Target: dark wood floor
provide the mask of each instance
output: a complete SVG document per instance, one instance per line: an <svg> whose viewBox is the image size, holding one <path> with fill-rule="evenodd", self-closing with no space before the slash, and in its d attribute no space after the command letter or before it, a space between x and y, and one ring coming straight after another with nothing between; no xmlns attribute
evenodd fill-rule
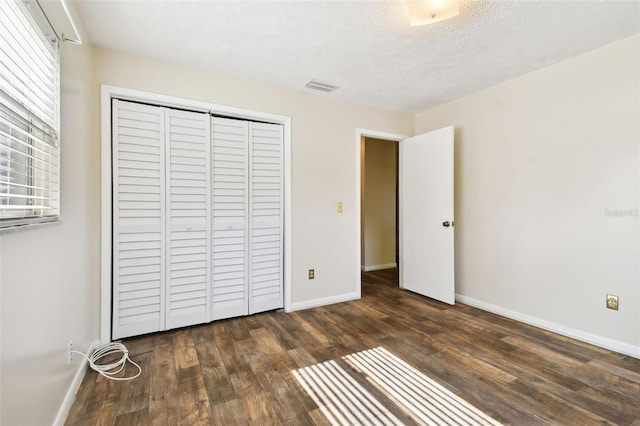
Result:
<svg viewBox="0 0 640 426"><path fill-rule="evenodd" d="M398 289L395 285L395 270L364 273L361 300L291 313L273 312L125 340L132 358L143 367L143 375L130 382L111 382L90 370L86 375L67 420L68 425L187 425L196 424L219 425L293 425L330 424L319 408L293 377L292 370L341 357L359 351L381 346L500 422L513 425L546 424L578 425L601 424L640 425L640 360L629 357L538 329L461 304L450 306Z"/></svg>

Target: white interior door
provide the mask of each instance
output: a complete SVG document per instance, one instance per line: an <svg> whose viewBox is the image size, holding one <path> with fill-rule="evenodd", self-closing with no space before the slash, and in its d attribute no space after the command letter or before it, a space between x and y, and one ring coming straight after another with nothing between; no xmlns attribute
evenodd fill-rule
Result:
<svg viewBox="0 0 640 426"><path fill-rule="evenodd" d="M400 197L400 287L449 304L455 303L454 273L454 231L453 227L454 199L454 128L451 126L400 141L400 171L399 175Z"/></svg>

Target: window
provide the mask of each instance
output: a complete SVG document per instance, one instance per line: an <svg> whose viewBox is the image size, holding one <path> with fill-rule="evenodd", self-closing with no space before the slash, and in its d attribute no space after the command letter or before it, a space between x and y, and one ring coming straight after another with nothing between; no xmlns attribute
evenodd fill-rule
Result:
<svg viewBox="0 0 640 426"><path fill-rule="evenodd" d="M59 80L59 48L58 39L35 0L1 0L0 5L0 230L58 220L59 214Z"/></svg>

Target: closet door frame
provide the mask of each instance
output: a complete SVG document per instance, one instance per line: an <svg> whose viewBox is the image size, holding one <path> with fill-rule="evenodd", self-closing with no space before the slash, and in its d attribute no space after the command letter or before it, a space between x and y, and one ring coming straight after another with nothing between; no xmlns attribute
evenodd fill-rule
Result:
<svg viewBox="0 0 640 426"><path fill-rule="evenodd" d="M101 298L100 329L100 343L109 343L112 339L112 323L111 319L112 299L112 257L113 253L112 234L112 147L112 98L200 112L205 112L242 119L269 122L283 125L284 205L284 269L284 312L291 312L291 163L291 117L205 102L108 85L101 85L101 252L100 294Z"/></svg>

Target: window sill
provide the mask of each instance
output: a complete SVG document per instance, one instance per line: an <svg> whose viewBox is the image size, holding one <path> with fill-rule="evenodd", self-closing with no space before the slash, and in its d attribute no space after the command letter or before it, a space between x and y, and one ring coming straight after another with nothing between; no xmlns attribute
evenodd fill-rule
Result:
<svg viewBox="0 0 640 426"><path fill-rule="evenodd" d="M53 226L61 224L63 222L59 219L54 220L35 223L30 223L28 224L11 226L3 228L0 228L0 235L2 235L17 232L24 230L30 230L38 228Z"/></svg>

